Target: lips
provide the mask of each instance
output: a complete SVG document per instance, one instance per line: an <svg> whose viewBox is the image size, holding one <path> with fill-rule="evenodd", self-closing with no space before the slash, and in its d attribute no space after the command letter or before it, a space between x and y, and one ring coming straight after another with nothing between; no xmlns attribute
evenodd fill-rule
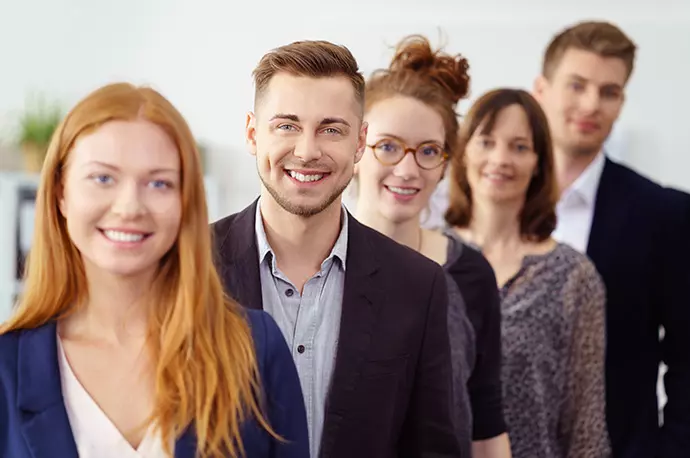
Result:
<svg viewBox="0 0 690 458"><path fill-rule="evenodd" d="M100 229L100 232L108 239L114 242L121 243L136 243L144 241L153 234L148 232L134 231L125 230L107 229Z"/></svg>
<svg viewBox="0 0 690 458"><path fill-rule="evenodd" d="M312 170L314 171L306 170L287 170L286 168L285 173L296 182L308 184L311 183L317 183L321 181L325 178L330 174L329 172Z"/></svg>
<svg viewBox="0 0 690 458"><path fill-rule="evenodd" d="M599 128L599 124L595 122L591 121L575 121L575 125L577 126L579 130L589 132L597 130Z"/></svg>
<svg viewBox="0 0 690 458"><path fill-rule="evenodd" d="M487 173L482 173L482 176L487 179L494 182L504 182L512 179L512 177L508 175L502 173L496 172L489 172Z"/></svg>
<svg viewBox="0 0 690 458"><path fill-rule="evenodd" d="M415 195L419 193L420 189L411 187L401 187L384 185L387 190L395 194L402 196L410 196Z"/></svg>

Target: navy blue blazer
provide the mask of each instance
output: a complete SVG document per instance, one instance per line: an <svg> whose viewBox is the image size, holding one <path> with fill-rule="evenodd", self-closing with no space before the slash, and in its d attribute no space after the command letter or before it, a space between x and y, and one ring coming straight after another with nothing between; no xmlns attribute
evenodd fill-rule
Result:
<svg viewBox="0 0 690 458"><path fill-rule="evenodd" d="M604 281L607 292L607 350L605 371L607 422L614 458L673 458L690 456L690 318L690 298L688 294L690 247L687 236L690 228L690 195L664 188L624 166L606 158L597 195L592 226L587 251ZM661 360L668 365L665 383L669 401L664 411L664 425L660 429L656 389L658 370ZM663 342L659 338L660 325L666 330Z"/></svg>
<svg viewBox="0 0 690 458"><path fill-rule="evenodd" d="M11 332L0 336L0 456L10 458L79 458L62 397L55 321L35 329ZM267 417L274 430L289 442L283 444L274 439L254 422L247 422L242 429L242 439L248 458L309 458L308 434L304 402L294 362L281 332L272 318L265 312L248 310L247 314L255 344L260 375L267 401ZM194 458L196 449L196 438L191 427L176 441L175 458Z"/></svg>

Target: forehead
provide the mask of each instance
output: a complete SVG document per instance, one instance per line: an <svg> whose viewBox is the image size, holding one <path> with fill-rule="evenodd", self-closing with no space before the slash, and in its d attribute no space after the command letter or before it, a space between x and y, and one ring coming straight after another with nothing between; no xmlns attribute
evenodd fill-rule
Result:
<svg viewBox="0 0 690 458"><path fill-rule="evenodd" d="M523 108L517 104L513 104L502 109L495 115L495 120L491 134L504 137L531 137L531 128L527 114ZM481 123L475 133L480 135L488 119Z"/></svg>
<svg viewBox="0 0 690 458"><path fill-rule="evenodd" d="M369 123L369 134L376 136L381 136L387 134L394 135L411 144L415 144L430 140L443 143L445 138L445 127L441 115L433 108L412 97L396 96L375 103L368 111L365 116L365 120Z"/></svg>
<svg viewBox="0 0 690 458"><path fill-rule="evenodd" d="M296 115L305 122L313 121L318 122L325 118L334 117L343 118L352 123L361 118L361 109L352 84L349 79L343 76L314 78L301 76L296 76L284 73L279 73L272 77L265 92L261 97L257 109L258 115L267 119L278 113Z"/></svg>
<svg viewBox="0 0 690 458"><path fill-rule="evenodd" d="M179 168L180 160L178 149L170 136L159 126L149 121L144 120L126 121L115 120L107 122L93 131L78 138L70 154L69 161L73 163L86 163L94 161L103 162L121 167L154 167Z"/></svg>
<svg viewBox="0 0 690 458"><path fill-rule="evenodd" d="M575 48L571 48L566 50L555 70L555 76L560 78L575 76L593 82L599 85L615 84L620 86L624 86L628 75L627 67L622 59L615 57L603 57L595 53Z"/></svg>

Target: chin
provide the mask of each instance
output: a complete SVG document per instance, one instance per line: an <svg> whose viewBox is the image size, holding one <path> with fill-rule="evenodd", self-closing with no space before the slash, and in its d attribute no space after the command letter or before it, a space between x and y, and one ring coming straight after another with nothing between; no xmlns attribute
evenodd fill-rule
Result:
<svg viewBox="0 0 690 458"><path fill-rule="evenodd" d="M419 216L420 212L419 210L410 208L392 208L388 207L381 210L381 212L386 219L395 224L400 224L405 223Z"/></svg>

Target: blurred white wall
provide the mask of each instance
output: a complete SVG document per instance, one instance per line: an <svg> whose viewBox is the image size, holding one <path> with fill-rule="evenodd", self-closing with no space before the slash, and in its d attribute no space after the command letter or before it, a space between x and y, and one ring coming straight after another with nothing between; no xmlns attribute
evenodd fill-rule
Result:
<svg viewBox="0 0 690 458"><path fill-rule="evenodd" d="M243 133L246 111L251 108L253 90L250 73L261 56L271 48L298 39L326 39L350 46L365 73L388 63L394 43L408 33L425 33L437 44L442 39L448 51L463 53L470 61L473 82L471 100L461 105L461 112L480 93L497 86L517 86L529 88L540 67L541 55L549 39L565 25L581 19L598 18L613 20L625 29L640 46L637 67L630 84L626 106L612 138L612 154L646 175L664 183L690 190L690 130L686 127L690 102L690 3L686 0L659 0L655 3L638 0L580 1L569 5L543 0L474 0L352 0L338 4L304 0L292 2L269 0L246 2L241 6L226 0L59 0L0 0L0 135L10 135L13 120L31 91L40 91L71 104L99 85L121 79L154 85L175 103L187 118L198 137L212 144L211 172L224 186L224 211L236 211L251 201L259 189L253 159L244 148Z"/></svg>

